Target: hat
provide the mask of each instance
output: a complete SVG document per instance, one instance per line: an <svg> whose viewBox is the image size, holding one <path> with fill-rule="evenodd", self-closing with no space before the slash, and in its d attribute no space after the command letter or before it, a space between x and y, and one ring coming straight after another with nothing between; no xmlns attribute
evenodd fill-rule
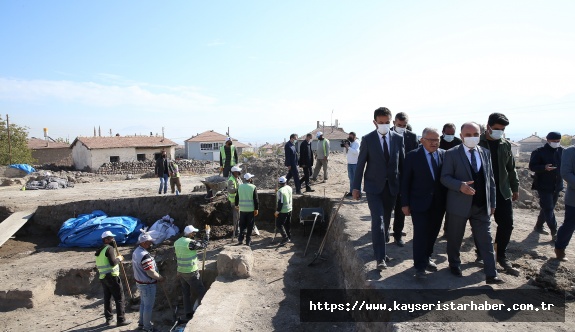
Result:
<svg viewBox="0 0 575 332"><path fill-rule="evenodd" d="M316 137L318 138L324 134L320 131L316 133Z"/></svg>
<svg viewBox="0 0 575 332"><path fill-rule="evenodd" d="M250 173L246 173L244 176L244 179L247 180L248 180L254 177L254 175Z"/></svg>
<svg viewBox="0 0 575 332"><path fill-rule="evenodd" d="M549 132L546 137L549 140L560 140L561 138L561 134L558 132Z"/></svg>
<svg viewBox="0 0 575 332"><path fill-rule="evenodd" d="M102 233L101 238L103 239L107 237L113 237L117 236L110 231L106 231Z"/></svg>
<svg viewBox="0 0 575 332"><path fill-rule="evenodd" d="M241 172L242 170L241 168L237 166L233 166L231 169L231 172Z"/></svg>
<svg viewBox="0 0 575 332"><path fill-rule="evenodd" d="M280 184L281 183L284 184L285 182L286 184L287 180L285 176L281 176L278 180Z"/></svg>
<svg viewBox="0 0 575 332"><path fill-rule="evenodd" d="M230 137L226 137L226 143L228 141L232 141L232 138Z"/></svg>
<svg viewBox="0 0 575 332"><path fill-rule="evenodd" d="M138 237L138 243L146 242L148 241L152 241L154 240L151 235L143 230L139 230L143 233Z"/></svg>
<svg viewBox="0 0 575 332"><path fill-rule="evenodd" d="M184 234L187 235L191 233L198 232L199 230L193 226L191 225L189 225L184 228Z"/></svg>

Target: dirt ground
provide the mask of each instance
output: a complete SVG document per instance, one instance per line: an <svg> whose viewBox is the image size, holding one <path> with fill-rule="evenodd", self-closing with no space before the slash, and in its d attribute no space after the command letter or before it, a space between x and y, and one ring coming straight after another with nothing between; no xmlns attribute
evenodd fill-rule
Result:
<svg viewBox="0 0 575 332"><path fill-rule="evenodd" d="M301 234L295 234L293 243L279 248L269 245L271 234L265 231L269 226L262 226L262 236L254 238L255 273L249 280L250 287L240 290L247 293L240 305L241 314L234 318L236 331L294 330L299 331L353 331L357 327L352 323L339 324L316 323L299 323L299 288L331 288L341 283L338 262L329 259L317 266L306 267L321 240L320 234L314 236L306 258L302 257L307 239ZM509 258L521 272L519 278L501 273L506 282L501 288L514 289L526 285L571 291L575 282L575 247L567 248L567 256L573 258L568 262L559 262L550 258L554 256L550 236L531 232L538 212L531 209L515 209L515 227L509 249ZM475 257L472 241L466 240L462 248L463 278L453 278L447 269L447 258L445 254L445 239L439 239L434 257L440 269L422 283L415 280L412 267L411 221L406 218L406 246L402 249L393 244L388 245L389 256L393 258L388 269L379 274L374 268L370 241L358 242L356 248L364 262L367 272L367 281L376 283L383 288L432 288L448 289L483 285L482 269L473 263ZM130 331L136 329L136 323L125 328L109 329L103 325L102 300L81 295L71 296L54 295L42 307L0 312L0 331ZM11 211L30 209L40 205L55 205L78 200L152 196L157 195L158 180L154 179L135 179L122 181L108 181L93 183L79 183L73 188L50 191L21 191L16 187L0 187L0 203ZM14 238L0 248L0 271L15 274L27 271L25 282L36 283L42 274L31 269L21 269L20 262L26 261L28 265L41 265L57 242L52 235L45 238ZM575 331L573 305L568 303L566 323L401 323L381 325L381 329L401 331L459 331L472 330L483 331L515 331L529 328L544 331ZM313 195L339 199L349 188L344 154L333 156L330 162L330 181L315 184ZM337 221L349 223L359 237L369 237L369 212L365 199L359 202L346 201L340 212L341 216ZM87 252L62 250L56 261L64 267L74 268L80 262L88 265L93 258L92 249ZM183 176L182 180L183 192L190 194L205 176ZM166 332L171 315L167 307L154 314ZM207 259L214 260L219 249L227 240L212 241ZM129 318L137 321L137 313L131 312ZM563 219L562 211L556 215L560 224ZM157 299L163 295L158 291Z"/></svg>

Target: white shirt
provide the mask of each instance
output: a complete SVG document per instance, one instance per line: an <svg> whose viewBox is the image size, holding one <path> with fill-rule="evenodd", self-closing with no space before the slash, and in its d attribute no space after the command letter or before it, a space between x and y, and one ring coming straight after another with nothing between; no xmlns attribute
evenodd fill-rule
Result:
<svg viewBox="0 0 575 332"><path fill-rule="evenodd" d="M477 147L474 148L475 152L475 157L477 165L477 170L476 168L475 172L479 171L480 168L481 170L482 164L482 163L480 155ZM470 164L471 166L471 155L470 150L468 147L464 146L465 153L467 157Z"/></svg>
<svg viewBox="0 0 575 332"><path fill-rule="evenodd" d="M350 142L349 148L346 155L347 157L347 163L350 164L357 164L360 146L360 140L356 138L353 142Z"/></svg>
<svg viewBox="0 0 575 332"><path fill-rule="evenodd" d="M388 151L390 152L391 155L390 137L389 133L385 135L386 137L386 142L388 147ZM383 150L384 152L383 141L384 143L382 135L378 132L377 133L379 137L380 143L382 148L382 152Z"/></svg>

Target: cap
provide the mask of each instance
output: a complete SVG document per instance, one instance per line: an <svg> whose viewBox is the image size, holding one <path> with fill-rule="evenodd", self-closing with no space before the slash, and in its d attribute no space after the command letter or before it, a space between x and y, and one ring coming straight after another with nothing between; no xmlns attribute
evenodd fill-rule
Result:
<svg viewBox="0 0 575 332"><path fill-rule="evenodd" d="M283 183L282 184L287 182L287 180L285 176L282 176L278 179L279 183Z"/></svg>
<svg viewBox="0 0 575 332"><path fill-rule="evenodd" d="M191 233L198 232L199 230L193 226L191 225L189 225L184 228L184 234L186 235Z"/></svg>
<svg viewBox="0 0 575 332"><path fill-rule="evenodd" d="M230 137L226 137L226 143L228 141L232 141L232 138Z"/></svg>
<svg viewBox="0 0 575 332"><path fill-rule="evenodd" d="M152 241L154 240L150 234L148 233L143 232L139 237L138 239L138 243L146 242L148 241Z"/></svg>
<svg viewBox="0 0 575 332"><path fill-rule="evenodd" d="M547 139L552 140L560 140L561 138L561 134L558 132L549 132L546 137Z"/></svg>
<svg viewBox="0 0 575 332"><path fill-rule="evenodd" d="M231 172L241 172L242 170L241 168L237 166L233 166L231 169Z"/></svg>
<svg viewBox="0 0 575 332"><path fill-rule="evenodd" d="M316 137L318 138L324 134L320 131L316 133Z"/></svg>
<svg viewBox="0 0 575 332"><path fill-rule="evenodd" d="M250 173L246 173L244 176L244 179L247 180L251 179L251 178L255 177L254 175Z"/></svg>
<svg viewBox="0 0 575 332"><path fill-rule="evenodd" d="M106 231L102 233L101 238L103 239L107 237L113 237L117 236L110 231Z"/></svg>

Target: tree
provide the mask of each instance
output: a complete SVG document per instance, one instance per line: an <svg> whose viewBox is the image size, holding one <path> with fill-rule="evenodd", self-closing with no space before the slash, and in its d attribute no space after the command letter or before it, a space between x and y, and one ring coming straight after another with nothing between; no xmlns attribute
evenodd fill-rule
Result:
<svg viewBox="0 0 575 332"><path fill-rule="evenodd" d="M19 126L10 122L11 159L11 164L17 164L22 163L29 164L33 164L35 161L32 155L32 151L29 149L27 144L28 128ZM10 162L7 125L6 121L0 115L0 165L8 165Z"/></svg>
<svg viewBox="0 0 575 332"><path fill-rule="evenodd" d="M560 140L561 145L566 147L571 145L572 143L572 136L570 135L562 135L561 142Z"/></svg>

